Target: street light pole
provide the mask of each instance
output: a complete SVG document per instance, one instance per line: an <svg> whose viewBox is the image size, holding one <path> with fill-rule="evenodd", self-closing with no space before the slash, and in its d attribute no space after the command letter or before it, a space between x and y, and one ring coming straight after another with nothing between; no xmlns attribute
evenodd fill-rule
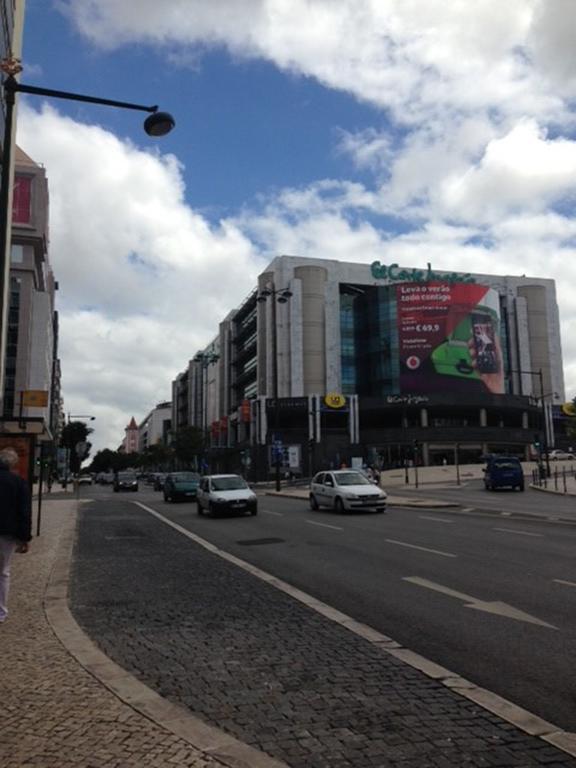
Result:
<svg viewBox="0 0 576 768"><path fill-rule="evenodd" d="M144 122L144 130L151 137L161 137L170 132L175 126L174 118L168 113L158 111L158 105L149 106L63 91L32 86L18 82L14 77L23 70L19 60L13 57L0 61L0 69L6 76L2 84L5 106L5 125L4 144L2 150L2 170L0 178L0 355L0 400L3 404L4 390L5 356L6 349L10 267L9 240L8 233L10 229L10 201L12 169L13 135L15 94L20 93L83 102L126 109L142 111L150 113Z"/></svg>
<svg viewBox="0 0 576 768"><path fill-rule="evenodd" d="M292 297L292 291L288 288L277 289L273 282L269 287L264 288L257 297L257 301L265 303L269 297L272 303L271 310L271 341L272 369L272 390L274 401L274 437L272 441L272 452L274 460L275 491L281 491L281 453L278 447L280 420L279 385L277 326L277 303L285 303Z"/></svg>
<svg viewBox="0 0 576 768"><path fill-rule="evenodd" d="M542 367L537 370L510 370L509 373L526 374L533 376L537 376L539 380L540 398L535 398L540 400L542 414L543 440L543 448L546 466L546 473L547 477L551 476L550 462L549 457L548 423L546 411Z"/></svg>

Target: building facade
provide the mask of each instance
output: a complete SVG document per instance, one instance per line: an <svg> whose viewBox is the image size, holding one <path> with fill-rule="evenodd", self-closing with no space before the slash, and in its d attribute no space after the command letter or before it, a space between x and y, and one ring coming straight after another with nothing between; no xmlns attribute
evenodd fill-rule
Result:
<svg viewBox="0 0 576 768"><path fill-rule="evenodd" d="M4 418L31 419L42 422L44 435L51 440L56 437L61 419L60 368L58 357L58 318L55 308L55 295L57 286L48 256L48 185L44 169L17 147L15 163L10 271L10 288L3 402ZM34 405L25 393L30 393L45 393Z"/></svg>
<svg viewBox="0 0 576 768"><path fill-rule="evenodd" d="M251 474L266 476L279 455L283 467L307 474L319 467L359 462L393 466L416 460L426 464L478 460L487 453L504 451L526 457L538 433L550 447L553 442L551 406L565 400L558 310L554 280L527 277L445 272L426 267L407 268L394 264L364 264L284 256L276 258L258 278L258 285L242 305L223 320L213 343L189 362L179 406L190 422L204 426L210 438L212 463L222 470L248 466ZM216 350L216 358L207 364L209 350ZM176 399L182 378L174 382Z"/></svg>
<svg viewBox="0 0 576 768"><path fill-rule="evenodd" d="M172 402L162 402L152 409L138 426L138 450L141 453L151 446L160 444L167 445L169 434L171 428L172 410Z"/></svg>
<svg viewBox="0 0 576 768"><path fill-rule="evenodd" d="M132 417L129 423L125 428L125 436L123 439L119 450L127 454L136 453L138 452L139 438L139 432L137 424L134 417Z"/></svg>

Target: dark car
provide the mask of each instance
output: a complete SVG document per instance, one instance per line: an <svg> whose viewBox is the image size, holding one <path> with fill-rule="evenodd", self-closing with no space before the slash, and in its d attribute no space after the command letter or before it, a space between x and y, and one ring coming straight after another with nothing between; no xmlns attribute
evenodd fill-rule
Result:
<svg viewBox="0 0 576 768"><path fill-rule="evenodd" d="M484 482L486 490L495 490L499 488L510 488L524 491L524 478L522 465L518 457L493 455L488 457L486 466L484 470Z"/></svg>
<svg viewBox="0 0 576 768"><path fill-rule="evenodd" d="M165 478L166 478L166 473L155 473L153 481L153 488L155 491L159 491L163 490Z"/></svg>
<svg viewBox="0 0 576 768"><path fill-rule="evenodd" d="M192 472L174 472L167 475L164 481L163 490L164 500L170 502L174 502L178 500L196 500L198 487L200 482L200 475Z"/></svg>
<svg viewBox="0 0 576 768"><path fill-rule="evenodd" d="M125 491L138 491L138 480L135 474L132 473L120 472L115 477L113 488L114 492Z"/></svg>

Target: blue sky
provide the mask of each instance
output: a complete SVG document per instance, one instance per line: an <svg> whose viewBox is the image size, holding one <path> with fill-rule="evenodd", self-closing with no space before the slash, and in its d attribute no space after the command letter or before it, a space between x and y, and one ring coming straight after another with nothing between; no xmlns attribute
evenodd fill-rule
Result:
<svg viewBox="0 0 576 768"><path fill-rule="evenodd" d="M574 196L576 183L574 20L572 0L556 0L553 12L545 0L482 0L474 4L426 0L166 0L27 0L22 82L159 106L173 113L178 126L169 136L153 141L143 134L140 113L32 97L20 100L18 141L29 156L46 167L51 193L51 258L59 282L65 410L97 415L96 447L116 446L131 415L140 421L155 403L170 397L170 380L213 335L222 316L245 299L261 269L279 252L368 263L376 259L418 268L431 261L436 268L552 277L558 281L567 395L576 395L576 308L571 287L576 283Z"/></svg>

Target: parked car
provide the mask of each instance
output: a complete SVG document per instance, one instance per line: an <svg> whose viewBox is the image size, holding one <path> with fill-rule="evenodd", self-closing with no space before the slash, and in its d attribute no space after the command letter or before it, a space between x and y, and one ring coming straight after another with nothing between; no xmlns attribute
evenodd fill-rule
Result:
<svg viewBox="0 0 576 768"><path fill-rule="evenodd" d="M208 512L214 516L225 513L248 513L256 516L258 507L257 497L244 479L240 475L227 474L202 476L197 492L197 511L200 516Z"/></svg>
<svg viewBox="0 0 576 768"><path fill-rule="evenodd" d="M96 478L96 482L103 485L113 485L115 477L113 472L103 472L98 474Z"/></svg>
<svg viewBox="0 0 576 768"><path fill-rule="evenodd" d="M552 460L572 460L576 459L576 455L572 452L568 451L564 451L559 449L554 449L549 452L549 458Z"/></svg>
<svg viewBox="0 0 576 768"><path fill-rule="evenodd" d="M385 512L387 501L387 493L380 489L361 472L357 470L344 469L342 470L326 471L317 473L311 481L309 499L311 508L315 510L323 506L329 507L339 512L371 509L375 511Z"/></svg>
<svg viewBox="0 0 576 768"><path fill-rule="evenodd" d="M77 481L79 485L88 484L88 485L92 485L93 483L93 479L92 475L84 473L78 476Z"/></svg>
<svg viewBox="0 0 576 768"><path fill-rule="evenodd" d="M510 456L492 455L487 458L487 464L484 470L484 483L486 490L494 490L507 487L524 491L524 477L522 465L520 461L517 457Z"/></svg>
<svg viewBox="0 0 576 768"><path fill-rule="evenodd" d="M135 474L126 472L119 472L116 476L113 487L114 492L125 491L138 491L138 481Z"/></svg>
<svg viewBox="0 0 576 768"><path fill-rule="evenodd" d="M164 500L170 502L174 502L178 500L195 500L197 496L197 492L200 481L200 475L192 472L174 472L167 475L164 482L163 489Z"/></svg>

